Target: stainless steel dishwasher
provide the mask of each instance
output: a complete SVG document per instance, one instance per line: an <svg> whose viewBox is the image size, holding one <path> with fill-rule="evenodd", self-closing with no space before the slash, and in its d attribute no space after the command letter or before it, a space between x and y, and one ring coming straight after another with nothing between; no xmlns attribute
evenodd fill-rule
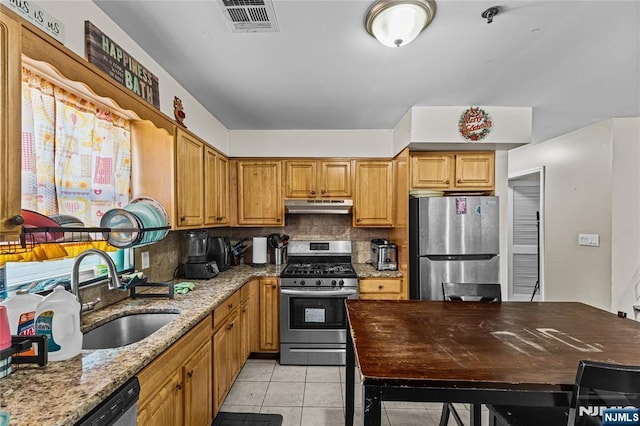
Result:
<svg viewBox="0 0 640 426"><path fill-rule="evenodd" d="M105 426L109 425L122 426L137 426L137 405L140 389L138 378L134 376L112 394L76 424L76 426Z"/></svg>

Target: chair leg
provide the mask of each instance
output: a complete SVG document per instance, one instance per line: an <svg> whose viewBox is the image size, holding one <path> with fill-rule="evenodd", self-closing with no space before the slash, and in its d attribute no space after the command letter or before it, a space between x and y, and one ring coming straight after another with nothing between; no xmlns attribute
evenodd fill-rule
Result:
<svg viewBox="0 0 640 426"><path fill-rule="evenodd" d="M461 419L457 411L452 403L444 403L441 415L439 426L447 426L450 414L452 415L455 421L458 426L465 426Z"/></svg>

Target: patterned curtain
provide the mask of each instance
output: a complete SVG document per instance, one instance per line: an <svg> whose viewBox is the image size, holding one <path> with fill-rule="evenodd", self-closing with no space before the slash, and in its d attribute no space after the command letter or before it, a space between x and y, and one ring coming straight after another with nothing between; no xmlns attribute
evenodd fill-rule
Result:
<svg viewBox="0 0 640 426"><path fill-rule="evenodd" d="M80 218L87 226L99 226L101 216L109 209L123 206L128 203L131 168L130 130L128 121L77 96L51 84L23 67L23 74L22 197L22 208L35 210L46 215L67 214Z"/></svg>

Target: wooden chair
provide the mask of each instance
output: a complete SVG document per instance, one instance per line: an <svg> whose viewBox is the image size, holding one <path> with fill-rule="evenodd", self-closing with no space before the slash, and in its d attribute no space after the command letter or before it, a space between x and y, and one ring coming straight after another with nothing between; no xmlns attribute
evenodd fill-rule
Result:
<svg viewBox="0 0 640 426"><path fill-rule="evenodd" d="M640 407L640 366L627 366L583 360L579 362L570 407L495 406L488 406L490 414L490 425L530 426L539 425L551 426L558 425L565 426L602 425L601 407Z"/></svg>
<svg viewBox="0 0 640 426"><path fill-rule="evenodd" d="M488 303L495 302L501 302L501 289L500 284L466 283L460 283L442 282L443 299L446 301L464 301L462 302L472 301ZM452 403L445 403L442 410L440 422L440 426L446 426L450 415L453 417L458 426L464 426L462 421L458 413Z"/></svg>

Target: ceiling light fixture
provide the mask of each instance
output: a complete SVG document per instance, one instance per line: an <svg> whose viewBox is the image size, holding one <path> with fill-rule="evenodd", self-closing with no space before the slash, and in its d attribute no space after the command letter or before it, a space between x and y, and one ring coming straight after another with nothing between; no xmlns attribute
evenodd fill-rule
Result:
<svg viewBox="0 0 640 426"><path fill-rule="evenodd" d="M377 0L370 8L366 16L365 23L366 31L384 45L390 47L400 47L408 44L417 37L422 30L427 27L432 20L436 11L435 1L431 0Z"/></svg>

